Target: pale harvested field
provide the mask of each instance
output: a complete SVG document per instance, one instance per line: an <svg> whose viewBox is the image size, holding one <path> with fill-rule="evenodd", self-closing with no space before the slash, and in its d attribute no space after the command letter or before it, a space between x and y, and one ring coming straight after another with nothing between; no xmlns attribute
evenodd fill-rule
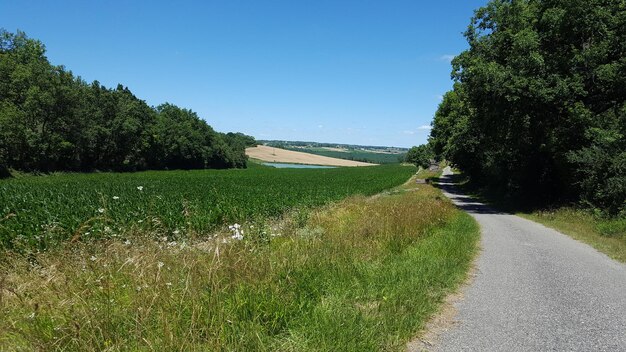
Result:
<svg viewBox="0 0 626 352"><path fill-rule="evenodd" d="M314 165L337 166L371 166L376 164L340 159L300 152L287 150L265 146L258 146L256 147L251 147L246 149L246 154L251 158L257 159L268 162L287 163L293 163Z"/></svg>
<svg viewBox="0 0 626 352"><path fill-rule="evenodd" d="M347 149L339 148L327 147L323 147L321 148L327 150L331 151L344 152L348 152L348 150Z"/></svg>

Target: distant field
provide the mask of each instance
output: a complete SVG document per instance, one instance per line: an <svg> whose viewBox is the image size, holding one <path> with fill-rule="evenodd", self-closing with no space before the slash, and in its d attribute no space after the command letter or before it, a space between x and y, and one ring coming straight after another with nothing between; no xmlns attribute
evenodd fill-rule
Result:
<svg viewBox="0 0 626 352"><path fill-rule="evenodd" d="M246 149L246 153L249 157L268 162L291 163L333 166L372 166L373 164L369 163L347 160L339 158L324 156L306 152L303 150L295 148L291 150L284 149L261 145Z"/></svg>
<svg viewBox="0 0 626 352"><path fill-rule="evenodd" d="M388 164L401 162L404 158L405 154L397 154L385 153L377 151L367 151L351 149L345 149L322 147L286 147L290 150L298 151L334 158L378 164Z"/></svg>
<svg viewBox="0 0 626 352"><path fill-rule="evenodd" d="M46 176L31 176L0 181L0 246L11 247L45 248L73 238L88 239L124 236L133 231L142 231L175 238L207 233L219 226L240 222L279 216L290 209L317 206L355 194L373 194L402 183L415 172L415 168L396 165L361 168L345 168L306 170L269 168L258 166L243 170L157 171L130 173L63 174Z"/></svg>

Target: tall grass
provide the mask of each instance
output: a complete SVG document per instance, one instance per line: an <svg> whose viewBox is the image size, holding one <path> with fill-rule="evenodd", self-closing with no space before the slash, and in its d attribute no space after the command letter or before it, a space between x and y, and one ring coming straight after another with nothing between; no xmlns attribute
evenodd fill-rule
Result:
<svg viewBox="0 0 626 352"><path fill-rule="evenodd" d="M175 242L169 238L157 241L143 228L132 234L130 242L114 238L92 243L67 242L46 252L24 255L7 253L0 262L0 350L151 350L246 351L251 350L316 351L351 351L402 350L405 344L423 325L445 295L462 281L476 248L478 228L470 217L460 212L433 187L422 185L379 197L357 196L307 213L295 212L279 221L244 224L244 240L233 240L228 232L203 241Z"/></svg>

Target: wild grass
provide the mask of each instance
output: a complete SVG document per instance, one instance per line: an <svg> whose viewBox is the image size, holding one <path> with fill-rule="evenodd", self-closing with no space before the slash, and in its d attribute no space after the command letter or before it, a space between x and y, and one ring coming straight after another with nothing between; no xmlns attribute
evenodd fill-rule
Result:
<svg viewBox="0 0 626 352"><path fill-rule="evenodd" d="M441 176L442 172L441 170L434 171L427 169L420 168L419 172L416 174L416 178L420 179L424 179L432 181L435 181Z"/></svg>
<svg viewBox="0 0 626 352"><path fill-rule="evenodd" d="M589 211L567 207L562 207L551 210L537 210L529 212L520 212L519 215L538 222L562 232L574 238L590 245L602 252L619 261L626 263L626 218L606 218L593 214Z"/></svg>
<svg viewBox="0 0 626 352"><path fill-rule="evenodd" d="M406 342L418 332L443 298L462 281L476 249L479 228L469 216L459 211L432 186L418 185L385 196L373 197L357 196L304 213L297 211L274 222L249 222L242 226L243 240L234 240L229 232L218 233L211 238L181 241L156 236L145 229L134 228L129 240L110 238L96 242L65 242L45 252L23 254L6 252L0 262L0 350L53 350L120 351L125 350L196 351L360 351L403 350Z"/></svg>

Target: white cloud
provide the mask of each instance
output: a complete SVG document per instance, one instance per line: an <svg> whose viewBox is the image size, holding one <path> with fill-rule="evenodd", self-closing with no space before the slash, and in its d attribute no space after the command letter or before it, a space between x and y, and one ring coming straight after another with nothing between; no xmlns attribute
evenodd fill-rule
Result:
<svg viewBox="0 0 626 352"><path fill-rule="evenodd" d="M445 54L440 57L440 60L450 62L457 56L455 55L449 54Z"/></svg>
<svg viewBox="0 0 626 352"><path fill-rule="evenodd" d="M316 126L320 129L322 129L324 126L320 124L321 125Z"/></svg>
<svg viewBox="0 0 626 352"><path fill-rule="evenodd" d="M442 101L444 97L442 96L444 95L436 95L435 97L440 101Z"/></svg>
<svg viewBox="0 0 626 352"><path fill-rule="evenodd" d="M429 125L421 125L423 126L419 126L418 129L421 130L430 130L433 128Z"/></svg>
<svg viewBox="0 0 626 352"><path fill-rule="evenodd" d="M406 134L411 135L415 134L415 131L408 130L404 130L402 133Z"/></svg>

